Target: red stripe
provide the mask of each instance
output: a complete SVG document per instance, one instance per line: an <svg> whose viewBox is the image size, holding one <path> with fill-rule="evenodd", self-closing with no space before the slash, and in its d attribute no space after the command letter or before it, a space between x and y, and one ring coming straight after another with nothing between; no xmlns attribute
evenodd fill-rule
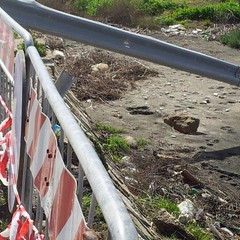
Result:
<svg viewBox="0 0 240 240"><path fill-rule="evenodd" d="M78 230L74 238L74 240L78 240L83 238L83 233L84 233L86 229L84 221L82 220L80 223Z"/></svg>
<svg viewBox="0 0 240 240"><path fill-rule="evenodd" d="M64 226L71 215L74 203L75 195L75 188L76 184L73 178L70 174L66 169L64 169L60 178L58 186L54 199L49 223L49 233L50 239L56 239L56 238L61 231Z"/></svg>
<svg viewBox="0 0 240 240"><path fill-rule="evenodd" d="M3 121L0 125L0 132L4 131L5 130L9 127L10 127L12 123L12 119L13 118L9 117Z"/></svg>
<svg viewBox="0 0 240 240"><path fill-rule="evenodd" d="M50 135L48 147L42 166L35 178L34 181L35 186L37 187L40 193L40 196L43 197L47 193L49 186L50 183L52 179L52 175L56 157L56 149L57 149L55 136L54 135L52 132ZM42 139L38 141L46 141L46 139ZM36 161L38 160L37 156L36 158L35 156ZM35 162L32 162L32 164L35 164ZM50 130L51 129L47 130L50 131ZM40 148L39 151L41 150Z"/></svg>
<svg viewBox="0 0 240 240"><path fill-rule="evenodd" d="M8 160L8 155L6 150L5 150L2 156L0 164L0 173L2 176L2 177L6 179L7 177L6 171Z"/></svg>
<svg viewBox="0 0 240 240"><path fill-rule="evenodd" d="M30 129L31 132L34 132L34 134L30 147L28 151L29 157L30 155L31 161L33 159L36 152L36 149L39 138L39 133L46 119L46 116L42 114L41 113L41 109L39 104L38 104L36 112L34 119L34 122L33 129Z"/></svg>

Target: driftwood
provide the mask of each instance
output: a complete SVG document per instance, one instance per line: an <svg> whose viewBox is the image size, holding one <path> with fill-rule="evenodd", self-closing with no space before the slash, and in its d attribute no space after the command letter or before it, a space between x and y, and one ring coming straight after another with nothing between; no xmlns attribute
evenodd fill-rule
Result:
<svg viewBox="0 0 240 240"><path fill-rule="evenodd" d="M136 205L134 201L135 197L129 190L122 179L120 171L118 169L112 162L109 155L105 154L102 147L100 142L97 136L94 132L92 128L93 123L90 118L87 114L82 107L80 102L74 95L70 90L65 97L65 101L68 106L72 112L77 121L87 136L94 145L97 152L104 165L108 171L109 174L112 179L115 186L119 193L135 225L139 235L139 239L149 240L153 240L161 239L161 236L152 229L151 224L141 213L139 206Z"/></svg>

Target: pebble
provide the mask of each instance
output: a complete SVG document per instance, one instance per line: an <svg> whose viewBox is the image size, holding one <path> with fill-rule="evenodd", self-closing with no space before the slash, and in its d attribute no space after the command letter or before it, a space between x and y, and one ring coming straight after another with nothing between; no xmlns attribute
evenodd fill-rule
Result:
<svg viewBox="0 0 240 240"><path fill-rule="evenodd" d="M143 97L144 100L148 100L149 97L147 96L143 96Z"/></svg>

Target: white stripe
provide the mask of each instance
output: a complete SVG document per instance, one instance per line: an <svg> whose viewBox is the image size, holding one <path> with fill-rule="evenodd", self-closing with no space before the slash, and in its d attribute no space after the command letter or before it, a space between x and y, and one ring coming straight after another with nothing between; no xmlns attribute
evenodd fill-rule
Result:
<svg viewBox="0 0 240 240"><path fill-rule="evenodd" d="M28 132L26 138L27 152L28 152L32 142L34 138L36 138L39 136L35 136L35 125L36 113L37 109L39 106L39 104L36 98L35 97L32 108L30 113L29 120Z"/></svg>
<svg viewBox="0 0 240 240"><path fill-rule="evenodd" d="M53 167L53 172L51 180L49 185L49 189L45 196L43 197L41 201L41 205L45 211L45 213L48 219L50 218L50 217L52 206L58 186L62 172L63 172L64 166L59 150L57 148L55 163Z"/></svg>
<svg viewBox="0 0 240 240"><path fill-rule="evenodd" d="M34 178L36 177L43 164L44 160L46 156L47 150L49 146L51 131L50 123L47 120L49 119L46 119L39 133L39 136L35 136L39 138L37 138L37 145L36 150L34 156L32 160L32 164L30 167L33 177ZM32 131L34 131L33 129Z"/></svg>
<svg viewBox="0 0 240 240"><path fill-rule="evenodd" d="M0 65L6 75L10 81L13 86L14 84L14 82L13 77L6 66L5 65L2 61L2 59L1 61L2 57L0 57ZM0 52L1 54L1 50L0 48ZM1 44L0 47L1 49Z"/></svg>
<svg viewBox="0 0 240 240"><path fill-rule="evenodd" d="M72 213L68 220L57 237L56 240L63 240L70 239L74 239L79 227L82 220L85 222L85 221L80 205L76 196L75 194L74 204L73 208Z"/></svg>
<svg viewBox="0 0 240 240"><path fill-rule="evenodd" d="M4 41L4 40L6 28L6 24L5 23L1 18L0 21L1 19L0 24L0 28L2 29L2 33L0 35L0 57L2 60L3 56Z"/></svg>
<svg viewBox="0 0 240 240"><path fill-rule="evenodd" d="M13 40L12 36L13 32L12 34L12 30L8 25L8 28L6 32L6 36L5 38L6 44L7 54L5 62L6 62L6 65L9 71L10 71L10 65L12 61L11 56L12 56L11 51L14 51L13 47L12 49L12 44Z"/></svg>

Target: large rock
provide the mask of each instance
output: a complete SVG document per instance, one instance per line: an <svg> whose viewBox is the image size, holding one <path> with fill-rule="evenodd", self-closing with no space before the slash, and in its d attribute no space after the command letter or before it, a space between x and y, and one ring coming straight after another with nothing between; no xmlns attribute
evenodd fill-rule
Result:
<svg viewBox="0 0 240 240"><path fill-rule="evenodd" d="M196 118L189 116L178 114L174 114L176 115L171 115L164 118L164 123L168 124L169 125L178 131L185 134L191 134L196 133L200 123L200 120Z"/></svg>
<svg viewBox="0 0 240 240"><path fill-rule="evenodd" d="M191 233L187 232L183 226L169 213L166 210L162 209L158 214L158 216L153 219L153 223L154 223L157 229L157 232L165 236L170 236L174 235L179 239L185 239L192 240L196 240L196 239Z"/></svg>
<svg viewBox="0 0 240 240"><path fill-rule="evenodd" d="M131 136L124 136L124 138L127 142L130 147L133 148L137 148L137 142L135 138Z"/></svg>

